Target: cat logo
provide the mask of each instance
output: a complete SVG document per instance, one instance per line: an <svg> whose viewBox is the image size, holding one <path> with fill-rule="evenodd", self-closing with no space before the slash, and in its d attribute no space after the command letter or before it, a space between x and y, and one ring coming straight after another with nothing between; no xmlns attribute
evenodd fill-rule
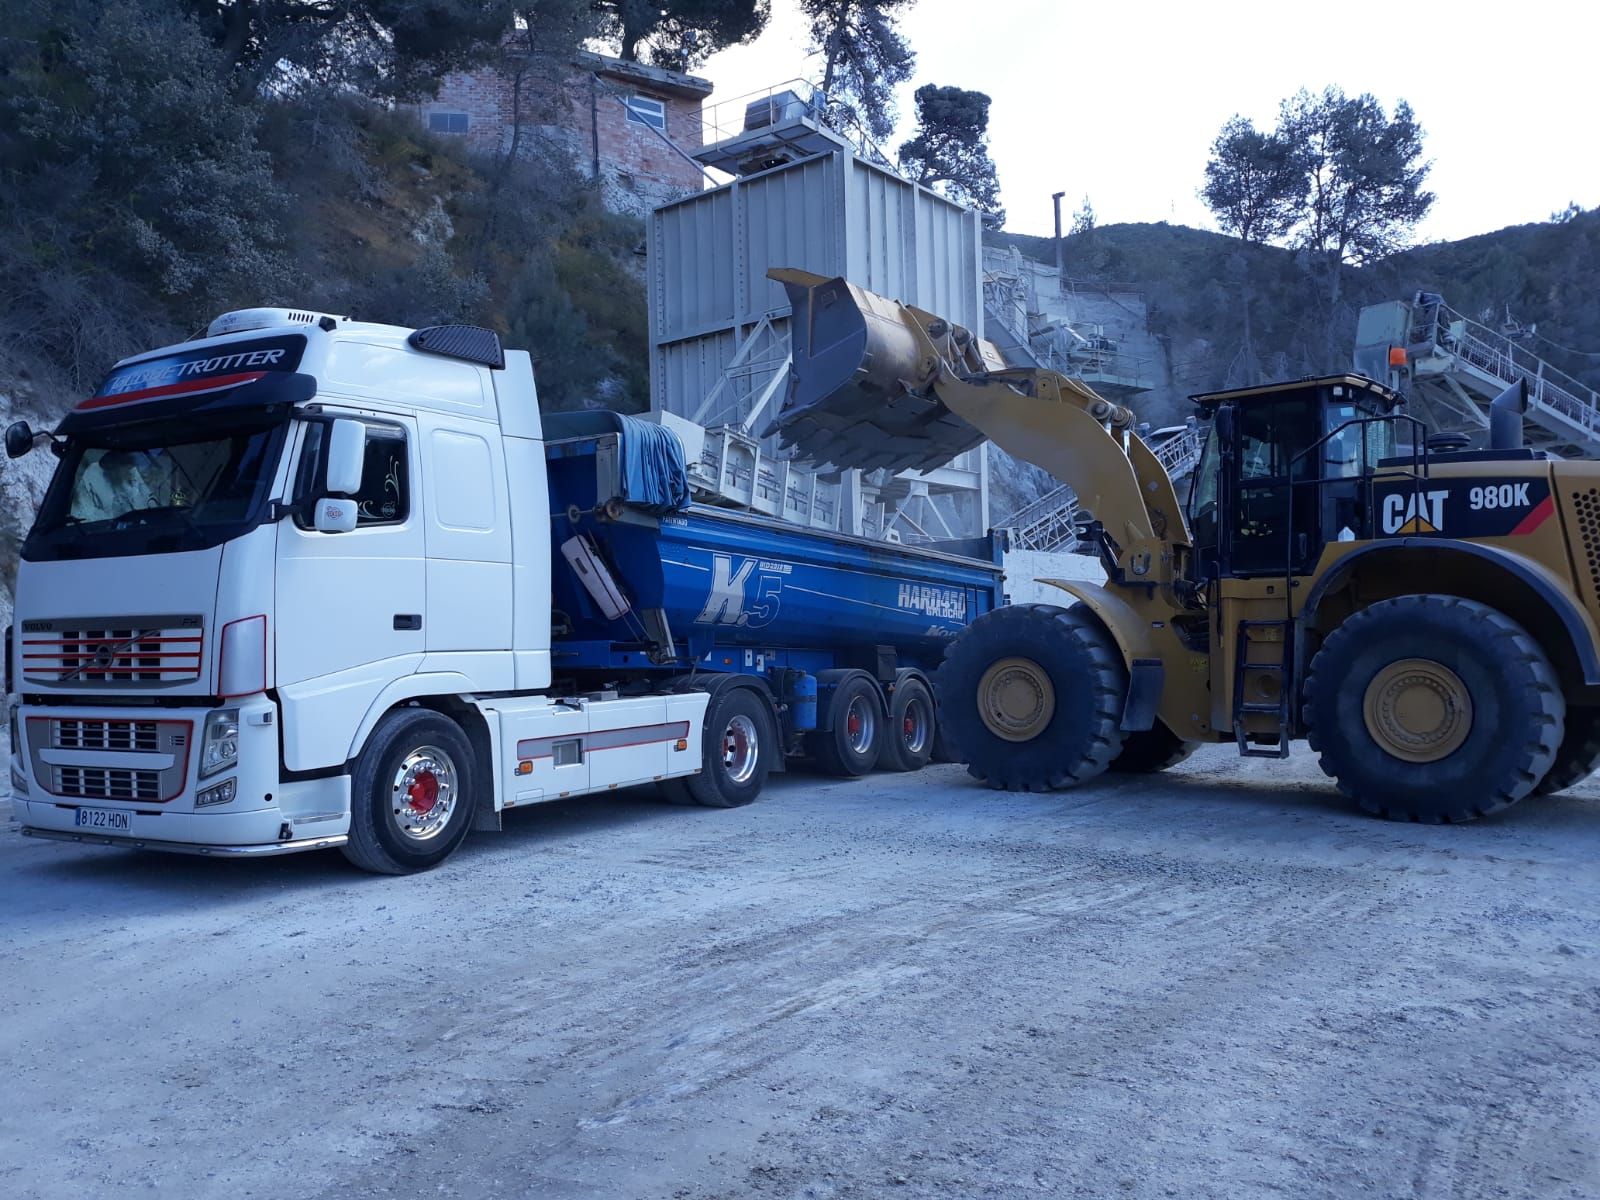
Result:
<svg viewBox="0 0 1600 1200"><path fill-rule="evenodd" d="M1445 503L1450 491L1446 489L1423 492L1392 492L1382 498L1382 528L1385 535L1438 533L1443 530Z"/></svg>

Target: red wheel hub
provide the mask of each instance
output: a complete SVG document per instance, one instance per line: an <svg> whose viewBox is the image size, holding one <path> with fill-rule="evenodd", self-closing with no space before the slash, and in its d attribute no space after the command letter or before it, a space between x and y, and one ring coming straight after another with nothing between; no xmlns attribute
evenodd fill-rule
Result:
<svg viewBox="0 0 1600 1200"><path fill-rule="evenodd" d="M439 795L439 782L432 771L424 771L417 775L408 788L407 793L410 806L414 811L425 814L431 811L437 802Z"/></svg>
<svg viewBox="0 0 1600 1200"><path fill-rule="evenodd" d="M859 734L861 730L861 721L858 714L851 712L847 718L847 732L853 736Z"/></svg>

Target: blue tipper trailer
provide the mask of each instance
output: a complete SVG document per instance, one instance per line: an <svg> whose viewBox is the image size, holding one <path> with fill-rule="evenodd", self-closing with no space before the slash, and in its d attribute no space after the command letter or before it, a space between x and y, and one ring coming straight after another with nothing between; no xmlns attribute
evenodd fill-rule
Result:
<svg viewBox="0 0 1600 1200"><path fill-rule="evenodd" d="M929 678L950 640L976 617L1003 603L1002 532L933 549L868 540L690 502L681 446L669 430L616 413L555 414L545 420L553 547L554 671L584 689L670 684L714 692L741 687L758 695L788 757L804 756L828 773L859 776L874 768L917 770L936 755L937 714Z"/></svg>

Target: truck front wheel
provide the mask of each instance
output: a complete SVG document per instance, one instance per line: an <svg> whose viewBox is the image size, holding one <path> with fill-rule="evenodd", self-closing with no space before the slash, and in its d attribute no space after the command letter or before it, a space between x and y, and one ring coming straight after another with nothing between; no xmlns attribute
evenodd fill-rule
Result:
<svg viewBox="0 0 1600 1200"><path fill-rule="evenodd" d="M449 857L469 831L478 785L478 766L466 735L453 721L428 709L404 708L389 712L378 722L356 762L351 781L351 823L348 841L342 849L346 858L361 869L380 874L405 874L430 869Z"/></svg>

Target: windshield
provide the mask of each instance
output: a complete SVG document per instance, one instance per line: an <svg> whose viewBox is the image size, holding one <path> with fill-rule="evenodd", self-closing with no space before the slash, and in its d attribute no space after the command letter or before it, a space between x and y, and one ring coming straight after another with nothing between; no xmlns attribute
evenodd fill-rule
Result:
<svg viewBox="0 0 1600 1200"><path fill-rule="evenodd" d="M259 519L277 466L287 424L279 415L265 418L259 411L251 422L197 425L191 420L112 427L71 436L22 555L30 559L120 555L205 548L242 533Z"/></svg>

